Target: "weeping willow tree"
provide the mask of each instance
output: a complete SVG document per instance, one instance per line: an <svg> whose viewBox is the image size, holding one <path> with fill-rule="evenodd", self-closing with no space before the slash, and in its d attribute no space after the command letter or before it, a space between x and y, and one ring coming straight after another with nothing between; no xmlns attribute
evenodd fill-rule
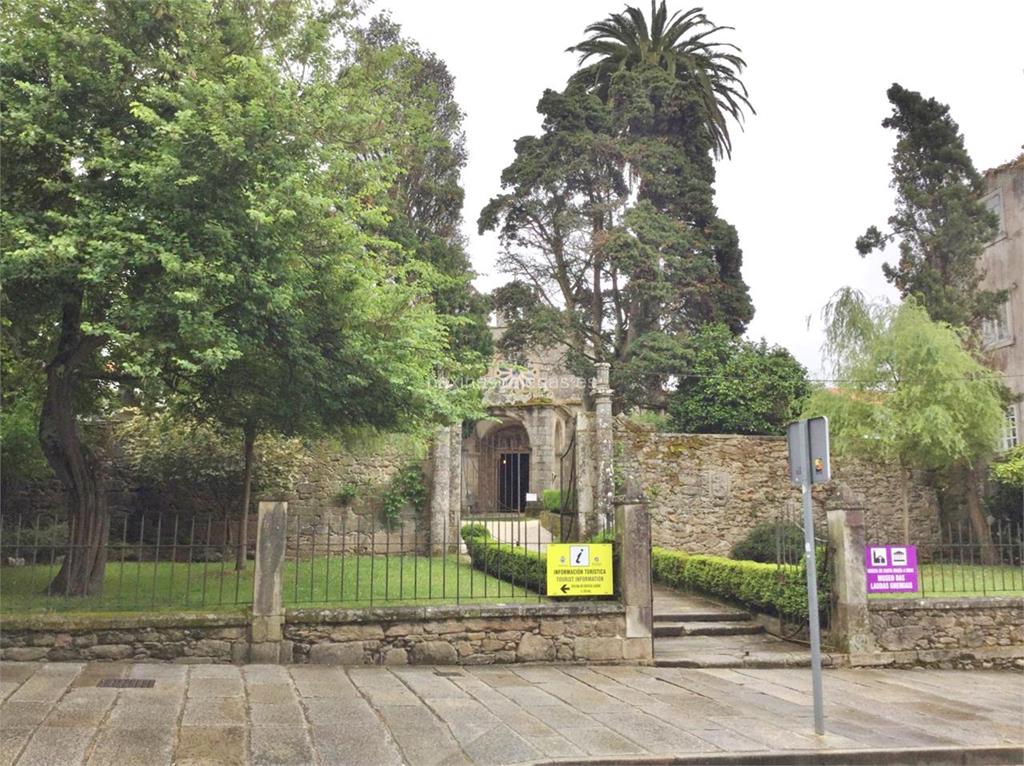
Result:
<svg viewBox="0 0 1024 766"><path fill-rule="evenodd" d="M910 542L909 516L911 472L916 469L945 470L963 478L970 522L986 558L991 554L991 535L981 504L982 468L994 451L1003 421L1005 391L997 376L970 351L963 331L930 319L926 310L912 298L897 305L867 302L862 294L846 287L835 294L822 313L826 323L825 355L830 359L837 388L815 390L807 404L807 415L828 415L835 453L846 454L871 462L899 465L902 475L902 507L905 544Z"/></svg>

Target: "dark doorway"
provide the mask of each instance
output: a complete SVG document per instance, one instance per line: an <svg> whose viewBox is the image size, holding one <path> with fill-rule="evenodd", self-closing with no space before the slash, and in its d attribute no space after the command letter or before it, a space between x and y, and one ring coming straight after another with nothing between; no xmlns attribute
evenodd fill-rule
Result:
<svg viewBox="0 0 1024 766"><path fill-rule="evenodd" d="M522 512L525 508L529 482L529 453L521 453L503 452L499 454L498 475L498 510L502 512Z"/></svg>

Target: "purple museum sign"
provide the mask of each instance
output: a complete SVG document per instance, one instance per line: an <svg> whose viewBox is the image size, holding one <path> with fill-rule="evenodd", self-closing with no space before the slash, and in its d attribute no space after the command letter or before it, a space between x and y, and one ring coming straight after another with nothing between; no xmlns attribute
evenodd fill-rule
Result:
<svg viewBox="0 0 1024 766"><path fill-rule="evenodd" d="M897 593L902 592L913 593L919 590L916 550L914 546L870 546L865 547L867 583L867 593Z"/></svg>

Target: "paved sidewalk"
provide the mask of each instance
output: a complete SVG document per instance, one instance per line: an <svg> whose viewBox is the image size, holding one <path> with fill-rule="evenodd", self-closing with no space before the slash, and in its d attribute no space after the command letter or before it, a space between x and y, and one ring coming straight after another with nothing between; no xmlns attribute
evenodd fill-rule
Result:
<svg viewBox="0 0 1024 766"><path fill-rule="evenodd" d="M807 670L706 669L554 666L362 668L144 664L0 664L0 764L118 764L321 764L494 764L609 756L834 749L1019 744L1024 740L1024 678L1016 672L834 670L825 673L827 735L818 739L812 733ZM97 688L98 681L112 677L156 680L153 688Z"/></svg>

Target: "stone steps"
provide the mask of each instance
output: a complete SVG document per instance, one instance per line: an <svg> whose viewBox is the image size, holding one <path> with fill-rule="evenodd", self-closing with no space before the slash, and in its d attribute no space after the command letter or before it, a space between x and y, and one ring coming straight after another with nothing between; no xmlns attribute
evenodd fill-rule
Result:
<svg viewBox="0 0 1024 766"><path fill-rule="evenodd" d="M655 638L698 636L723 636L756 635L764 632L764 628L760 625L749 621L749 615L747 621L741 622L710 621L692 622L688 621L672 622L655 622L653 628Z"/></svg>
<svg viewBox="0 0 1024 766"><path fill-rule="evenodd" d="M665 622L734 622L752 620L751 614L741 611L724 609L715 611L671 610L659 611L655 613L653 618L655 623Z"/></svg>

